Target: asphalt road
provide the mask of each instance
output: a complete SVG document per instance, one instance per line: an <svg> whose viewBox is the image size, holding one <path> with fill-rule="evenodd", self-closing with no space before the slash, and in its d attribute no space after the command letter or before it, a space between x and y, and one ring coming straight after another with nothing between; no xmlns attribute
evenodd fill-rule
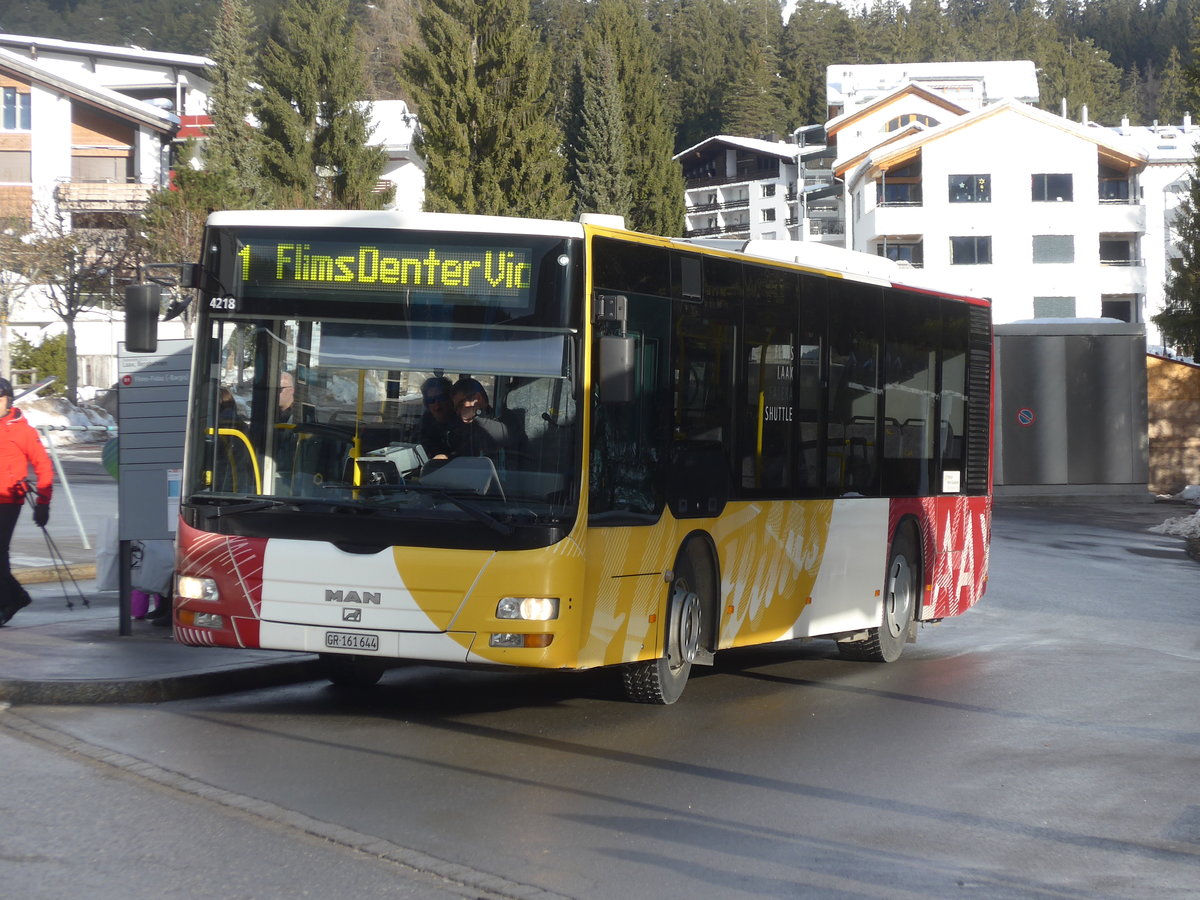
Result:
<svg viewBox="0 0 1200 900"><path fill-rule="evenodd" d="M209 830L227 818L264 852L304 860L320 839L320 865L248 866L254 872L213 897L279 897L326 892L327 880L374 878L380 864L415 897L446 890L472 896L565 896L578 898L961 897L1004 898L1200 898L1200 728L1197 699L1200 626L1197 568L1179 539L1149 534L1145 527L1185 508L1005 504L996 513L989 592L966 616L928 628L892 666L841 661L830 643L790 644L720 655L718 666L694 678L678 705L662 709L624 703L608 674L506 674L413 667L394 670L372 691L348 695L316 682L203 700L126 707L24 708L0 714L6 756L19 740L39 749L50 772L66 763L120 776L116 800L83 783L82 802L119 804L128 792L153 791L182 825L113 850L131 865L180 868L191 886L201 871L218 878L225 862ZM26 786L1 780L0 802L10 832L25 834L31 817L65 826L87 818L57 808L67 800L51 791L43 808L31 804ZM10 851L12 836L0 838L0 879L26 876L52 863ZM111 897L200 896L190 891L149 893L141 879L112 865ZM30 783L44 763L22 757ZM212 820L188 826L198 804Z"/></svg>

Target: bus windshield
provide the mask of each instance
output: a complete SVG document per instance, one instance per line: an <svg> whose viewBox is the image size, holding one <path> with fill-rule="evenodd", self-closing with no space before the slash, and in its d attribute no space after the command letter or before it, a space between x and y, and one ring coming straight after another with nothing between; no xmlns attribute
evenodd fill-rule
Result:
<svg viewBox="0 0 1200 900"><path fill-rule="evenodd" d="M535 546L550 542L574 521L578 505L580 473L579 336L567 299L571 266L558 261L552 278L536 282L519 304L426 291L419 305L378 292L366 303L351 295L251 287L207 299L197 334L198 371L205 374L191 411L191 439L183 510L210 530L264 537L285 536L368 544Z"/></svg>

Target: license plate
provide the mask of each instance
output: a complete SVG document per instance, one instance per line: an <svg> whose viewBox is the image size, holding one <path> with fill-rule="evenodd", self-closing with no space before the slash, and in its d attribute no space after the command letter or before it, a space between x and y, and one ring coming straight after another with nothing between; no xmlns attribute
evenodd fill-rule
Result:
<svg viewBox="0 0 1200 900"><path fill-rule="evenodd" d="M354 633L327 631L325 635L325 647L330 648L345 649L376 652L379 650L379 638L377 634Z"/></svg>

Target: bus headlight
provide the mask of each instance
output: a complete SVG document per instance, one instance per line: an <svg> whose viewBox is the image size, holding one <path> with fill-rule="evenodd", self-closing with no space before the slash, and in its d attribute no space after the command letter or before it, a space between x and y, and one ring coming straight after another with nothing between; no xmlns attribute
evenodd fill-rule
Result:
<svg viewBox="0 0 1200 900"><path fill-rule="evenodd" d="M219 595L216 583L213 579L182 575L177 578L176 587L176 593L179 597L192 600L215 601L219 599Z"/></svg>
<svg viewBox="0 0 1200 900"><path fill-rule="evenodd" d="M497 619L515 619L531 621L546 621L558 618L559 598L504 597L500 600L497 607L496 615Z"/></svg>

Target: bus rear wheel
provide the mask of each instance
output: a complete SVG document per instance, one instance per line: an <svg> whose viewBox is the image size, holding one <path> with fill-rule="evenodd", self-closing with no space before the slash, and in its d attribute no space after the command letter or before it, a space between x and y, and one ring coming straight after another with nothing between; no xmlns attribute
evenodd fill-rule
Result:
<svg viewBox="0 0 1200 900"><path fill-rule="evenodd" d="M386 667L382 661L373 658L353 655L321 653L318 658L323 676L334 686L346 688L364 688L373 686L379 681Z"/></svg>
<svg viewBox="0 0 1200 900"><path fill-rule="evenodd" d="M627 698L635 702L669 706L678 700L686 685L692 665L700 649L705 624L704 619L706 605L699 574L701 565L686 548L678 558L668 600L666 642L666 655L660 658L631 664L625 667L623 676Z"/></svg>
<svg viewBox="0 0 1200 900"><path fill-rule="evenodd" d="M883 662L892 662L899 658L908 639L908 634L914 620L921 577L921 560L911 534L908 530L896 535L889 558L880 626L869 629L867 638L859 641L839 642L837 646L841 655L849 659Z"/></svg>

